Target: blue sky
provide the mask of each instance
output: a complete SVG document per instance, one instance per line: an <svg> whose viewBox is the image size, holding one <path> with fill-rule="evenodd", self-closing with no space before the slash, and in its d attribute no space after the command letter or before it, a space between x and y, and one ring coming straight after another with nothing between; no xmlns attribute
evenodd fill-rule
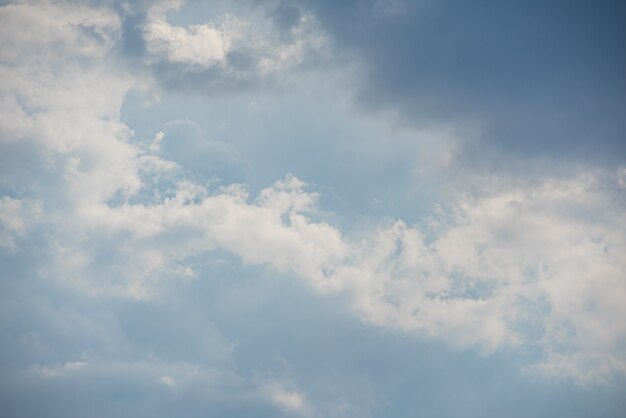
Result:
<svg viewBox="0 0 626 418"><path fill-rule="evenodd" d="M626 408L626 79L624 7L619 1L477 2L377 0L166 1L2 1L0 17L0 404L1 416L272 417L620 417Z"/></svg>

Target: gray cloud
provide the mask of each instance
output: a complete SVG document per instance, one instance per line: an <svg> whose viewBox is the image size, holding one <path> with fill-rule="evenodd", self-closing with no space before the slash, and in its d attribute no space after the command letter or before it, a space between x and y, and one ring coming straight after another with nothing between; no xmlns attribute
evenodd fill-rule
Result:
<svg viewBox="0 0 626 418"><path fill-rule="evenodd" d="M314 12L337 46L355 54L364 65L358 101L368 109L394 108L400 112L405 122L412 125L439 123L471 126L480 132L478 142L466 141L464 152L470 152L469 162L480 157L486 146L502 155L545 155L571 157L598 157L604 160L622 160L626 154L626 61L623 54L626 32L623 22L626 10L622 1L607 1L598 3L554 1L546 2L444 2L360 1L284 1L275 13L277 25L284 21L282 9L297 5Z"/></svg>

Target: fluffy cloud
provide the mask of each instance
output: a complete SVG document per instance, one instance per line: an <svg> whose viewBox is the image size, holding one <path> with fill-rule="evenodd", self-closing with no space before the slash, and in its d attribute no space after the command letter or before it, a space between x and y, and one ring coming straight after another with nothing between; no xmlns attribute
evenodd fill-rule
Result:
<svg viewBox="0 0 626 418"><path fill-rule="evenodd" d="M37 220L41 214L41 209L37 201L15 199L8 196L5 196L0 199L0 246L13 251L17 249L17 240L26 235L31 227Z"/></svg>
<svg viewBox="0 0 626 418"><path fill-rule="evenodd" d="M144 29L149 52L157 58L190 65L209 66L223 63L231 47L233 38L237 35L239 25L235 20L227 21L218 27L206 24L200 25L192 25L188 28L170 25L162 16L151 14L151 18Z"/></svg>
<svg viewBox="0 0 626 418"><path fill-rule="evenodd" d="M312 412L311 407L308 402L305 395L298 391L288 388L289 386L282 382L271 380L264 383L261 387L261 391L276 405L290 413L302 416L312 416Z"/></svg>
<svg viewBox="0 0 626 418"><path fill-rule="evenodd" d="M625 220L616 197L601 189L598 179L590 175L571 180L549 181L533 186L507 183L496 193L480 197L465 197L445 212L417 227L397 221L388 226L363 231L361 239L344 237L337 228L323 222L313 222L315 195L304 191L302 182L291 176L266 189L251 202L243 186L231 185L211 193L198 184L180 183L175 195L151 204L136 204L83 206L75 217L86 236L71 248L72 258L60 266L60 273L71 274L77 253L85 256L75 277L84 277L83 286L140 298L157 296L159 275L168 280L176 267L183 267L186 257L219 248L238 255L245 264L262 265L297 275L322 292L348 291L354 310L369 322L441 339L461 347L477 346L488 352L506 346L538 349L543 354L537 372L569 374L583 384L608 381L614 373L623 373L626 326L612 319L624 316L626 290L622 282L626 266L621 256L626 248ZM114 237L119 248L117 276L127 276L116 288L93 272L100 270L91 260L101 257L84 251L88 243L106 236Z"/></svg>
<svg viewBox="0 0 626 418"><path fill-rule="evenodd" d="M113 46L120 34L120 20L117 14L109 10L87 7L89 6L64 3L54 3L45 1L23 2L3 5L0 13L2 49L1 56L3 64L22 64L27 63L34 65L48 61L63 59L56 54L65 54L71 51L72 56L93 57L100 56ZM73 96L68 94L68 99Z"/></svg>
<svg viewBox="0 0 626 418"><path fill-rule="evenodd" d="M464 198L452 208L448 219L433 218L430 228L414 228L398 222L365 241L359 263L338 272L343 281L350 280L356 296L356 309L374 323L422 332L462 346L477 344L488 351L504 345L533 347L545 353L549 366L541 365L534 369L557 374L568 374L582 383L605 381L614 373L624 373L624 339L626 328L614 319L624 315L623 307L626 296L623 279L626 266L622 256L626 242L620 196L602 191L602 183L594 177L583 176L577 179L546 182L536 186L508 185L490 196Z"/></svg>
<svg viewBox="0 0 626 418"><path fill-rule="evenodd" d="M326 36L310 13L298 14L288 29L273 27L264 16L265 11L262 7L252 8L254 12L239 16L229 13L223 13L213 21L201 24L178 25L168 22L168 13L180 8L180 2L157 2L147 9L141 28L141 41L145 44L147 64L156 81L165 87L210 91L256 85L283 82L291 70L301 67L314 66L325 59L328 51L328 42ZM127 32L126 37L138 36Z"/></svg>
<svg viewBox="0 0 626 418"><path fill-rule="evenodd" d="M51 193L58 192L57 185L73 195L69 200L101 200L112 196L119 191L130 193L138 187L136 150L127 142L133 132L119 121L119 111L123 97L134 81L129 77L118 74L108 57L120 33L118 16L106 9L77 8L62 3L54 6L48 3L35 5L24 4L8 5L0 9L1 16L10 23L3 28L11 34L2 38L4 54L9 54L0 67L5 82L1 89L3 113L11 116L2 119L0 130L3 146L9 154L18 155L15 150L31 147L33 151L25 153L23 160L16 164L22 167L37 166L37 170L47 172L62 172L62 177L53 177L62 184L51 185L46 177L31 180L28 171L16 178L20 168L3 176L3 187L22 188L49 188ZM19 34L53 31L55 35L32 37ZM13 59L13 52L28 51L24 59ZM24 31L20 23L29 30ZM16 184L21 181L29 184Z"/></svg>

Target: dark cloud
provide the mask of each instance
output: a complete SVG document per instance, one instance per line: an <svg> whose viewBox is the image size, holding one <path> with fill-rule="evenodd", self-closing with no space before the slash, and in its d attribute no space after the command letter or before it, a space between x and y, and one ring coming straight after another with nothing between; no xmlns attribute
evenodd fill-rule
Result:
<svg viewBox="0 0 626 418"><path fill-rule="evenodd" d="M481 146L485 144L504 153L615 157L622 160L626 153L626 26L624 22L626 8L621 1L586 2L580 1L517 2L513 1L482 1L476 2L426 1L414 2L357 0L345 1L314 0L297 3L313 11L338 46L355 54L364 63L364 78L361 85L360 102L370 109L394 107L409 124L450 123L479 127ZM283 22L282 7L277 10L276 24Z"/></svg>

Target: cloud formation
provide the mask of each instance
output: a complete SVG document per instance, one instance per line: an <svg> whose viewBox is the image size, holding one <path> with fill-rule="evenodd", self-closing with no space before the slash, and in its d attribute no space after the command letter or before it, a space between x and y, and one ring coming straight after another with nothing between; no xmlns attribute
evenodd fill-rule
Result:
<svg viewBox="0 0 626 418"><path fill-rule="evenodd" d="M225 3L225 11L209 23L180 25L169 22L169 15L180 9L181 4L177 2L157 2L144 8L127 9L122 14L130 24L122 26L122 39L128 47L126 53L132 58L140 54L145 60L139 63L154 79L155 83L170 89L181 90L203 91L207 94L280 84L294 70L315 66L317 61L325 61L328 50L327 39L310 13L299 14L288 29L278 28L268 22L261 7L251 7L239 16L227 10L242 11L236 4Z"/></svg>
<svg viewBox="0 0 626 418"><path fill-rule="evenodd" d="M385 91L380 103L395 103L409 113L435 98L460 105L441 113L447 117L463 113L474 95L419 95L433 71L425 69L415 84L406 84L407 97L396 96L408 71L420 68L412 59L393 81L376 75L398 63L400 49L383 53L391 41L429 34L430 24L416 30L407 23L415 13L438 16L438 6L426 4L421 8L397 1L337 5L335 18L324 1L303 9L284 2L274 3L272 29L232 16L197 24L175 23L170 3L150 4L136 26L128 25L131 9L103 4L77 7L64 3L18 3L1 6L0 91L0 192L0 254L8 269L2 276L2 332L9 376L2 380L2 394L21 393L12 403L24 413L42 414L22 399L31 387L44 394L51 388L79 387L86 393L123 380L134 397L142 390L223 415L237 411L245 416L287 415L329 417L364 415L387 401L382 395L352 395L345 387L370 394L359 372L337 385L342 395L325 395L330 389L291 365L268 336L258 337L259 351L268 350L271 366L246 363L245 353L257 347L240 347L236 337L256 332L247 324L261 319L228 317L223 311L248 309L266 297L277 311L266 312L288 352L293 339L289 321L306 317L288 299L299 285L323 304L336 305L326 326L354 317L371 332L379 330L445 346L491 356L513 352L524 358L516 372L568 381L586 387L619 385L626 375L626 325L617 319L626 316L626 260L625 169L622 163L582 168L575 177L549 174L523 177L498 172L485 176L465 166L458 170L464 177L431 214L413 223L393 218L354 219L351 225L322 204L324 196L316 185L289 173L258 190L234 180L252 155L229 141L206 133L198 122L173 117L144 137L136 134L120 110L131 92L172 88L181 82L204 91L207 82L231 92L241 90L231 80L268 80L301 65L328 45L320 21L338 46L343 45L359 53L373 92ZM126 61L119 48L129 41L129 28L138 29L145 49L139 63ZM356 42L334 19L353 22L371 44ZM496 93L476 110L498 120ZM597 142L605 151L612 148L619 123ZM476 75L459 81L461 87L486 79L500 81L493 75ZM192 286L209 283L214 293L186 294ZM459 163L444 150L440 170ZM286 289L269 298L262 290L274 286ZM442 65L450 72L450 52L444 49ZM316 305L315 317L325 318L321 307ZM167 413L151 407L141 413ZM590 78L584 65L578 74ZM428 58L435 52L419 49Z"/></svg>
<svg viewBox="0 0 626 418"><path fill-rule="evenodd" d="M547 3L483 2L469 5L463 2L419 2L376 0L356 0L337 3L332 1L280 2L313 13L338 48L349 51L361 62L360 101L364 108L397 111L406 124L414 126L444 124L457 126L465 132L464 152L471 154L467 164L477 165L486 147L506 160L522 155L533 157L544 155L582 159L599 158L601 163L622 161L625 153L625 104L624 90L626 63L621 52L626 35L621 21L625 11L622 1L609 1L593 5L583 2L554 1ZM495 167L506 170L506 163Z"/></svg>

